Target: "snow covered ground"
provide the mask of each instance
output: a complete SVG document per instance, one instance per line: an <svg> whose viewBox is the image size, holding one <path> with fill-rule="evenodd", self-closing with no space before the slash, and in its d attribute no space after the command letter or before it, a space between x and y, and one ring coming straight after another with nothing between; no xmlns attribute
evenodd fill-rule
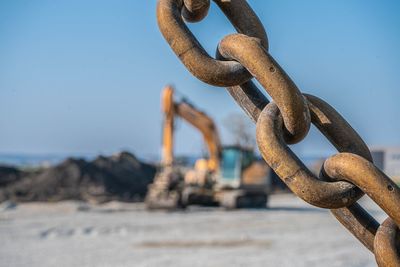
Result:
<svg viewBox="0 0 400 267"><path fill-rule="evenodd" d="M339 224L328 211L311 207L292 195L278 195L270 197L270 209L227 211L217 208L195 208L182 212L147 212L142 204L130 204L114 202L101 205L91 205L72 201L57 203L29 203L16 206L4 203L0 207L0 266L151 266L325 266L376 266L373 255L366 249ZM365 200L364 205L381 221L385 216L378 208Z"/></svg>

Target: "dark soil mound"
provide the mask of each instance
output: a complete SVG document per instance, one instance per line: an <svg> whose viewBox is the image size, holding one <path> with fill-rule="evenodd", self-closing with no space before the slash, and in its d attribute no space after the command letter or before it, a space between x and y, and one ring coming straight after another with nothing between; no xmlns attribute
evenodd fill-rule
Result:
<svg viewBox="0 0 400 267"><path fill-rule="evenodd" d="M135 201L143 199L147 191L147 185L152 182L156 170L154 166L139 161L136 157L126 151L119 154L109 157L99 157L93 161L89 162L81 159L68 159L56 166L41 171L37 173L29 173L0 189L0 201L8 200L19 201L56 201L69 199L102 202L112 200L131 201Z"/></svg>
<svg viewBox="0 0 400 267"><path fill-rule="evenodd" d="M21 171L16 168L7 166L0 166L0 187L2 187L15 182L19 180L23 174Z"/></svg>

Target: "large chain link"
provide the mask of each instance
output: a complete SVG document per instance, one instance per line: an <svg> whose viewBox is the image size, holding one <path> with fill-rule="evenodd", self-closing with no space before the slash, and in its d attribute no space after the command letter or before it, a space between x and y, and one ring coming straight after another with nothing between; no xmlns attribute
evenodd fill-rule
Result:
<svg viewBox="0 0 400 267"><path fill-rule="evenodd" d="M400 210L400 188L373 164L369 149L360 136L333 107L315 96L302 94L295 84L268 52L268 41L265 29L257 16L245 0L213 0L228 18L238 33L226 36L218 45L216 58L211 57L204 49L183 21L198 22L206 16L210 6L210 0L159 0L157 7L158 25L163 35L175 53L192 74L206 83L217 86L225 86L234 99L256 124L257 143L263 158L292 191L302 199L314 206L331 209L334 216L363 244L374 253L379 266L400 266L399 240ZM334 145L339 152L325 161L318 178L313 174L290 149L287 144L299 143L308 133L311 123ZM387 213L388 218L381 225L357 203L358 198L366 194ZM271 103L251 80L253 77L258 81L273 100Z"/></svg>

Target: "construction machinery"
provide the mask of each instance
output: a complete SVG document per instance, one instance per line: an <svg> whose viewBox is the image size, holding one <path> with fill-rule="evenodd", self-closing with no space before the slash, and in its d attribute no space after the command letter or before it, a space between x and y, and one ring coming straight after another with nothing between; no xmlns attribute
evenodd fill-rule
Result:
<svg viewBox="0 0 400 267"><path fill-rule="evenodd" d="M261 208L266 207L270 190L270 179L271 169L262 161L257 159L252 148L244 148L240 146L226 146L222 149L220 161L221 161L220 167L216 175L217 182L214 189L216 199L221 206L232 209L237 208Z"/></svg>
<svg viewBox="0 0 400 267"><path fill-rule="evenodd" d="M256 207L265 207L268 195L268 180L269 168L263 163L257 160L252 149L235 146L222 147L218 131L214 122L209 116L195 107L185 99L174 103L174 89L170 86L166 86L162 93L162 111L164 115L163 128L163 137L161 167L149 189L145 200L148 208L153 209L168 209L183 208L189 205L213 206L220 205L229 208ZM173 154L174 138L174 123L175 117L179 117L201 132L208 151L208 157L197 160L193 169L187 169L175 163Z"/></svg>

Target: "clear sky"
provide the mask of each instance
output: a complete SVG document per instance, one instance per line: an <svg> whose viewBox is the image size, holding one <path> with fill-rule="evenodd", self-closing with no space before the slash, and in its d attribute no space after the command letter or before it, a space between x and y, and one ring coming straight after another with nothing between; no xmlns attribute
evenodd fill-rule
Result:
<svg viewBox="0 0 400 267"><path fill-rule="evenodd" d="M156 0L85 0L54 1L50 0L14 0L0 2L0 153L110 153L125 148L143 156L156 154L160 152L161 130L160 91L165 84L172 83L181 92L221 123L228 114L241 112L224 89L206 85L194 78L182 65L159 33L155 16ZM400 0L338 0L334 1L308 0L250 0L250 4L259 16L267 31L270 43L270 52L292 78L302 91L316 95L331 103L350 123L370 145L400 145L400 131ZM224 35L235 32L227 20L213 3L208 17L200 23L189 26L212 56L219 41ZM200 134L180 122L177 135L177 150L181 153L197 153L202 147ZM327 146L322 137L314 131L297 149L307 154L326 150ZM229 136L221 125L223 142L229 143Z"/></svg>

